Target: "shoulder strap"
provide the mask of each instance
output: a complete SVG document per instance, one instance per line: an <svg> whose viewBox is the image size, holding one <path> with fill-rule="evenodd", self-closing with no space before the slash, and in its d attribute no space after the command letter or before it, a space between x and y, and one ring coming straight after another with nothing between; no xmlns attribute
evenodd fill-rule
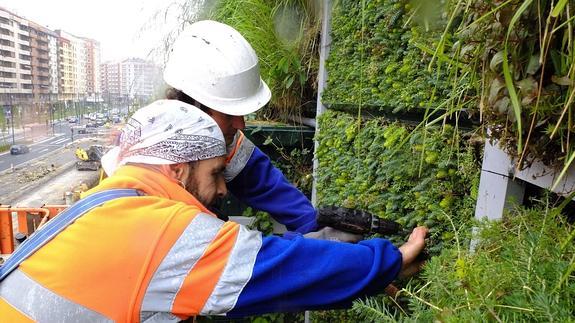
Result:
<svg viewBox="0 0 575 323"><path fill-rule="evenodd" d="M69 207L53 219L49 221L41 228L35 232L19 246L17 250L12 254L0 268L0 282L11 272L19 266L22 262L80 217L94 208L99 206L106 202L117 198L139 196L138 190L133 189L112 189L92 194Z"/></svg>

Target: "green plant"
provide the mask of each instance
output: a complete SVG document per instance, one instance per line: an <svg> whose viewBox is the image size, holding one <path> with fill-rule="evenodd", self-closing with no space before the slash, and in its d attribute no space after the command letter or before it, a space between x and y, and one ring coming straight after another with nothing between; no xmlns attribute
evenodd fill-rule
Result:
<svg viewBox="0 0 575 323"><path fill-rule="evenodd" d="M332 45L327 63L328 77L328 84L321 100L336 109L356 111L358 107L395 112L411 110L418 108L436 107L448 93L452 86L445 71L440 69L429 70L427 66L432 56L421 49L433 47L432 39L438 39L444 25L436 19L429 23L430 18L423 23L413 17L419 7L406 0L370 0L356 1L342 0L335 3L332 15Z"/></svg>
<svg viewBox="0 0 575 323"><path fill-rule="evenodd" d="M490 321L523 321L572 322L575 315L575 245L573 241L575 234L575 226L566 222L560 211L564 205L555 208L543 202L532 208L519 208L512 211L503 221L483 222L479 224L478 234L474 238L477 244L473 251L469 251L470 232L459 231L459 241L451 248L444 249L441 254L428 262L421 275L426 284L407 287L400 292L410 304L401 312L382 302L376 304L360 302L353 308L363 315L374 312L379 316L403 322L438 321L447 322Z"/></svg>
<svg viewBox="0 0 575 323"><path fill-rule="evenodd" d="M6 143L0 143L0 152L8 151L9 150L11 145Z"/></svg>
<svg viewBox="0 0 575 323"><path fill-rule="evenodd" d="M381 118L362 120L360 128L356 119L344 113L329 111L320 117L319 147L316 154L319 162L318 177L318 205L336 205L365 210L384 218L397 221L407 229L420 225L427 225L431 231L430 253L436 254L446 242L451 243L453 236L452 220L456 228L468 227L468 220L472 217L476 199L479 176L479 167L474 147L466 143L460 132L450 126L421 128L416 129L399 123L390 123ZM394 237L393 241L400 243L404 237Z"/></svg>
<svg viewBox="0 0 575 323"><path fill-rule="evenodd" d="M494 138L512 155L518 158L520 167L528 165L531 159L537 158L550 165L569 165L573 155L572 139L573 135L572 107L575 96L575 50L573 34L575 7L571 1L546 1L516 0L481 2L460 1L450 1L447 11L454 23L446 27L435 49L436 56L446 56L455 58L464 63L463 67L459 65L448 65L438 60L431 63L429 67L448 68L449 74L460 75L470 70L477 75L475 87L480 91L466 93L476 104L478 112ZM456 45L466 49L466 55L457 55L451 48Z"/></svg>
<svg viewBox="0 0 575 323"><path fill-rule="evenodd" d="M273 1L263 0L222 0L212 7L208 15L212 19L226 23L234 27L251 43L259 58L262 77L269 86L272 92L271 103L268 108L259 112L260 117L275 119L284 118L288 115L299 115L299 109L306 101L314 99L317 80L318 60L318 37L321 25L318 16L316 1L294 0Z"/></svg>

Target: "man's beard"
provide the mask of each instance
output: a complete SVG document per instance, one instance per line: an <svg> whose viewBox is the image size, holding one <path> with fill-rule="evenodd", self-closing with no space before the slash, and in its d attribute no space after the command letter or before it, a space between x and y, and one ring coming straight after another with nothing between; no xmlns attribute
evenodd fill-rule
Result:
<svg viewBox="0 0 575 323"><path fill-rule="evenodd" d="M191 194L203 205L207 207L211 205L215 201L209 201L205 198L199 193L198 186L199 186L194 178L192 177L188 184L187 191Z"/></svg>

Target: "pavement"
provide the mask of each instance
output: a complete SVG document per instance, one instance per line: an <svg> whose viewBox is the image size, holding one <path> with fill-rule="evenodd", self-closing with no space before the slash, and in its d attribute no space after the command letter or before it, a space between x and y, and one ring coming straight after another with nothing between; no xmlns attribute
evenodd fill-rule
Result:
<svg viewBox="0 0 575 323"><path fill-rule="evenodd" d="M27 206L34 207L46 204L64 204L63 194L82 182L89 185L94 183L99 177L99 171L76 171L75 166L76 160L75 151L76 147L87 149L90 145L99 144L107 144L105 139L93 137L75 140L73 144L69 144L64 147L58 147L40 157L33 159L13 168L0 172L0 177L3 183L11 183L7 185L0 185L0 204L16 206Z"/></svg>

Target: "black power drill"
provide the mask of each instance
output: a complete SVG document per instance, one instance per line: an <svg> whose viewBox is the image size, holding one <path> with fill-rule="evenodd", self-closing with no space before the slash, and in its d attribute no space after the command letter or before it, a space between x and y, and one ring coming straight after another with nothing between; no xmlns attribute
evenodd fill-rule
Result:
<svg viewBox="0 0 575 323"><path fill-rule="evenodd" d="M332 206L327 206L318 209L317 221L319 226L328 226L346 232L365 235L377 233L384 235L408 234L409 232L402 229L401 225L394 221L382 219L367 212L359 210Z"/></svg>
<svg viewBox="0 0 575 323"><path fill-rule="evenodd" d="M403 229L399 223L391 220L382 219L367 212L355 209L331 206L327 206L318 209L317 222L320 227L324 226L328 226L336 229L342 231L356 234L367 235L376 233L384 235L394 235L409 236L412 231ZM418 254L416 260L423 261L429 259L430 255L424 250Z"/></svg>

